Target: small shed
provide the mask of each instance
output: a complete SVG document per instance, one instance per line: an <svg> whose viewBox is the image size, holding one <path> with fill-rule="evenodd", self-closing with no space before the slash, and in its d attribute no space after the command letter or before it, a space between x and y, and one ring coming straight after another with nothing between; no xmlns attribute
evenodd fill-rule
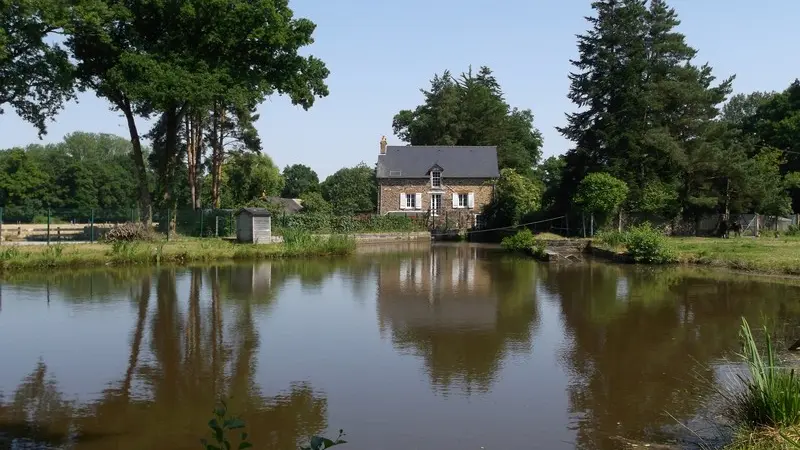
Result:
<svg viewBox="0 0 800 450"><path fill-rule="evenodd" d="M271 214L266 208L242 208L236 214L236 234L238 242L247 243L254 243L258 244L271 243Z"/></svg>

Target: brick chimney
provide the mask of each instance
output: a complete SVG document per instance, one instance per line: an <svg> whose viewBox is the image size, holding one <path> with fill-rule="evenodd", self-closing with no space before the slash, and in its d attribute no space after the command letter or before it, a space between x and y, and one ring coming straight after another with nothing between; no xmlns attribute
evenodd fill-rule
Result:
<svg viewBox="0 0 800 450"><path fill-rule="evenodd" d="M382 136L382 138L380 142L380 154L386 154L387 142L386 137L384 136Z"/></svg>

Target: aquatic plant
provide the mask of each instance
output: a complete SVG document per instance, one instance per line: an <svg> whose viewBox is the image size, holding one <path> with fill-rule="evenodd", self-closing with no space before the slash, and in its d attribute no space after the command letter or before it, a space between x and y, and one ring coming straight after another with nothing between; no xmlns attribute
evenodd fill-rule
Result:
<svg viewBox="0 0 800 450"><path fill-rule="evenodd" d="M246 425L244 421L237 417L229 415L227 406L225 402L221 401L219 405L213 411L213 417L208 423L212 437L211 441L204 439L200 439L204 450L245 450L253 447L252 443L248 440L249 436L244 430ZM342 439L344 435L343 430L339 430L339 434L337 438L333 440L320 436L312 436L309 440L308 444L299 447L300 450L324 450L334 446L347 443ZM238 430L239 437L232 442L231 435ZM238 441L238 445L234 446L235 441Z"/></svg>
<svg viewBox="0 0 800 450"><path fill-rule="evenodd" d="M727 413L729 418L739 429L739 435L731 448L788 448L787 445L794 445L800 425L800 379L793 369L780 366L777 355L768 331L765 326L765 351L761 353L748 323L743 317L740 333L743 350L740 357L748 366L748 377L737 375L738 385L734 387L733 393L722 393L728 404Z"/></svg>

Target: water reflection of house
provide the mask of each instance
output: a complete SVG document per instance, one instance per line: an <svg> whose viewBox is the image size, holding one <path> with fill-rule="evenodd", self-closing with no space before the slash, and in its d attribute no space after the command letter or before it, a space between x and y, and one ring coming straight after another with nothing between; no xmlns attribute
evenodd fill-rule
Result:
<svg viewBox="0 0 800 450"><path fill-rule="evenodd" d="M482 256L486 248L460 245L430 248L428 252L420 253L393 261L382 260L379 268L377 307L381 336L390 337L395 348L421 358L435 390L449 393L454 387L464 393L487 391L497 375L503 359L515 352L530 352L531 326L536 315L535 301L529 278L515 276L516 266L504 264Z"/></svg>
<svg viewBox="0 0 800 450"><path fill-rule="evenodd" d="M392 328L415 327L448 327L491 328L495 326L498 302L493 294L485 261L478 259L479 248L463 246L453 246L425 252L393 263L385 262L381 264L379 272L378 301L378 313L382 330L389 324Z"/></svg>

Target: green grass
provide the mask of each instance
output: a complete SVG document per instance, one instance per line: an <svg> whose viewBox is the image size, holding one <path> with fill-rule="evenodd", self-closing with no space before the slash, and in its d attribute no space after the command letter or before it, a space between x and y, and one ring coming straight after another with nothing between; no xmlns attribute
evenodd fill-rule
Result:
<svg viewBox="0 0 800 450"><path fill-rule="evenodd" d="M353 253L355 249L355 240L349 236L333 235L327 237L311 236L304 233L282 244L239 244L217 239L183 239L171 241L143 242L118 242L111 244L80 244L72 245L62 244L46 246L12 246L0 247L0 270L7 271L48 268L84 268L88 267L163 264L180 264L232 260L257 260L266 259L345 255Z"/></svg>
<svg viewBox="0 0 800 450"><path fill-rule="evenodd" d="M767 237L753 238L742 237L729 239L711 238L669 238L678 254L678 258L681 262L719 267L737 270L780 275L800 275L800 238L792 237L771 238Z"/></svg>
<svg viewBox="0 0 800 450"><path fill-rule="evenodd" d="M800 378L794 369L781 367L768 332L764 329L766 343L764 351L760 351L747 321L743 318L741 329L743 348L741 357L749 369L749 377L739 376L731 393L721 392L728 405L727 415L737 430L735 439L728 449L785 449L796 448L794 442L800 435Z"/></svg>

